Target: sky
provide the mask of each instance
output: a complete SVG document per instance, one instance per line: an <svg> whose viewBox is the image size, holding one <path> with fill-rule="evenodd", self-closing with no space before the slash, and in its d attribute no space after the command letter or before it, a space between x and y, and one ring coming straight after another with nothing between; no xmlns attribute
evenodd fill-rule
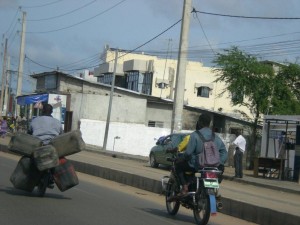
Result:
<svg viewBox="0 0 300 225"><path fill-rule="evenodd" d="M23 84L22 92L25 94L33 91L34 81L29 74L57 70L71 74L78 74L84 69L94 70L102 62L100 58L105 46L138 52L143 52L163 58L178 58L181 22L184 0L42 0L0 0L0 10L1 58L0 66L2 74L2 68L5 38L8 42L7 54L10 58L10 70L18 71L21 34L22 28L21 24L23 12L26 12L25 53ZM300 62L300 30L300 1L296 0L192 0L192 6L195 12L191 14L189 36L189 60L201 62L206 66L213 66L212 61L216 55L233 46L237 46L248 54L252 54L262 60L267 60L296 63ZM17 80L16 76L12 76L12 84Z"/></svg>

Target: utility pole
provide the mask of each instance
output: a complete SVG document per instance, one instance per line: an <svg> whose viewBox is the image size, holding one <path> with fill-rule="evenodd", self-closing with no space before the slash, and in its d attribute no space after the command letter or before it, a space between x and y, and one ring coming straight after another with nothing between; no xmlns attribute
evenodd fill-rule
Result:
<svg viewBox="0 0 300 225"><path fill-rule="evenodd" d="M2 76L1 94L0 101L0 116L2 116L3 108L4 92L5 92L4 90L5 86L4 86L6 82L6 65L7 49L7 44L8 40L6 37L5 41L5 45L3 61Z"/></svg>
<svg viewBox="0 0 300 225"><path fill-rule="evenodd" d="M112 102L114 91L115 79L117 67L118 51L117 49L115 52L115 56L113 76L112 81L110 95L108 111L106 125L104 140L103 146L103 150L106 150L108 135L110 120L112 104Z"/></svg>
<svg viewBox="0 0 300 225"><path fill-rule="evenodd" d="M181 31L179 51L178 57L177 72L176 77L175 92L173 108L172 116L171 133L175 132L177 133L182 130L182 116L184 100L185 81L186 77L186 68L188 53L189 30L190 21L190 17L192 8L191 4L192 0L185 0L184 3L182 19Z"/></svg>
<svg viewBox="0 0 300 225"><path fill-rule="evenodd" d="M26 22L26 12L23 12L22 20L22 24L21 41L20 49L19 62L18 73L17 88L16 97L22 95L22 87L23 69L24 60L25 54L24 56L25 42ZM20 113L20 108L18 105L16 111L16 115L17 117Z"/></svg>
<svg viewBox="0 0 300 225"><path fill-rule="evenodd" d="M7 117L9 105L8 104L9 89L9 85L8 81L10 80L10 57L7 57L7 63L6 72L5 89L4 103L4 107L2 108L4 108L3 112L4 110L4 115L6 115Z"/></svg>

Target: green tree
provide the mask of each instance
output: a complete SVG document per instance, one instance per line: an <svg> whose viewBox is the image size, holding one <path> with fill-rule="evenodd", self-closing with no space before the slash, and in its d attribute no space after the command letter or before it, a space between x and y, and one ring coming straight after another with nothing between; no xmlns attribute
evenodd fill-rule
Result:
<svg viewBox="0 0 300 225"><path fill-rule="evenodd" d="M287 65L281 65L278 72L275 77L273 83L273 97L272 95L270 114L285 115L300 115L300 66L296 64L289 64Z"/></svg>
<svg viewBox="0 0 300 225"><path fill-rule="evenodd" d="M249 146L249 153L251 163L255 154L255 148L257 140L257 127L260 121L260 115L268 112L270 105L270 101L273 91L271 83L274 81L274 71L272 66L268 64L264 64L258 61L256 57L252 56L241 51L236 47L232 47L231 49L225 50L225 54L218 54L214 61L217 66L214 70L216 72L217 76L216 82L224 82L227 86L222 93L226 91L231 92L233 105L246 106L252 114L253 120L252 126L251 143Z"/></svg>

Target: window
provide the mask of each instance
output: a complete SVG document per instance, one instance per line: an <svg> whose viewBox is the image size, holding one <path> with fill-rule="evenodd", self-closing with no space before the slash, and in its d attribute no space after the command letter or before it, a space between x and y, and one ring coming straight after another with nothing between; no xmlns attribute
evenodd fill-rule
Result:
<svg viewBox="0 0 300 225"><path fill-rule="evenodd" d="M163 128L164 126L164 122L158 121L148 121L148 127L156 127Z"/></svg>
<svg viewBox="0 0 300 225"><path fill-rule="evenodd" d="M209 97L210 88L205 86L202 86L198 88L197 91L197 96L202 97L210 98Z"/></svg>
<svg viewBox="0 0 300 225"><path fill-rule="evenodd" d="M45 76L45 89L47 90L56 89L57 87L57 76L55 75L49 75Z"/></svg>
<svg viewBox="0 0 300 225"><path fill-rule="evenodd" d="M143 82L142 93L144 94L151 95L152 91L152 81L153 73L151 72L147 72L149 73L145 73L144 76Z"/></svg>
<svg viewBox="0 0 300 225"><path fill-rule="evenodd" d="M149 95L151 95L152 89L152 81L153 73L151 72L143 74L138 71L130 71L127 75L127 89L135 91L141 93Z"/></svg>
<svg viewBox="0 0 300 225"><path fill-rule="evenodd" d="M102 76L98 77L98 82L109 85L113 85L112 84L113 75L109 73L110 74L103 74Z"/></svg>
<svg viewBox="0 0 300 225"><path fill-rule="evenodd" d="M131 90L138 92L139 76L139 72L137 71L132 71L127 74L127 87L130 91Z"/></svg>

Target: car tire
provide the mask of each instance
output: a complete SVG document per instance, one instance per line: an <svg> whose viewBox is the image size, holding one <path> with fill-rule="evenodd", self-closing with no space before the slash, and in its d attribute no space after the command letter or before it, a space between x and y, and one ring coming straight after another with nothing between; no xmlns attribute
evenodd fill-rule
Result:
<svg viewBox="0 0 300 225"><path fill-rule="evenodd" d="M149 159L150 166L153 168L157 168L159 164L157 163L155 157L153 153L151 153Z"/></svg>

